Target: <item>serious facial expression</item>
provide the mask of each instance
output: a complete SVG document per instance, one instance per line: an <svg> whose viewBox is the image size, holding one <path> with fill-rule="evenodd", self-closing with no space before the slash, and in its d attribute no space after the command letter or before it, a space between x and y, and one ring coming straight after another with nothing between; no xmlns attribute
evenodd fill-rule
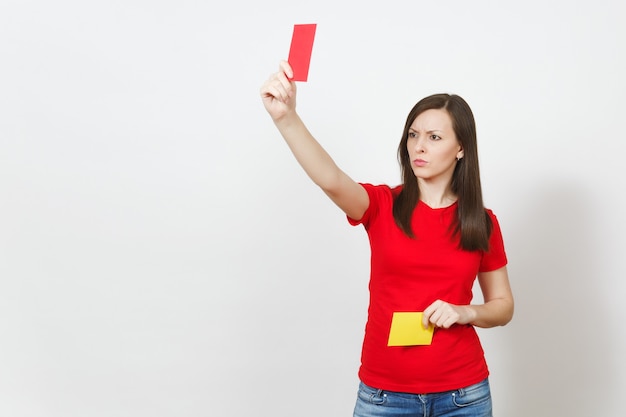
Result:
<svg viewBox="0 0 626 417"><path fill-rule="evenodd" d="M449 184L458 158L463 158L463 151L454 131L451 118L445 109L431 109L423 112L414 120L408 131L407 148L412 168L418 180L433 181L443 180Z"/></svg>

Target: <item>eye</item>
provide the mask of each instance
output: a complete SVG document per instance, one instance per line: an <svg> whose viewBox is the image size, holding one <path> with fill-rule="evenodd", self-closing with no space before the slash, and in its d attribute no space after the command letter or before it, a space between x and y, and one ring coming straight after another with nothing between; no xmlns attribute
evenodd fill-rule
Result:
<svg viewBox="0 0 626 417"><path fill-rule="evenodd" d="M431 136L430 134L430 139L437 141L442 139L441 138L441 137L437 135L433 134Z"/></svg>
<svg viewBox="0 0 626 417"><path fill-rule="evenodd" d="M408 133L408 137L411 138L416 138L417 136L415 132L411 131Z"/></svg>

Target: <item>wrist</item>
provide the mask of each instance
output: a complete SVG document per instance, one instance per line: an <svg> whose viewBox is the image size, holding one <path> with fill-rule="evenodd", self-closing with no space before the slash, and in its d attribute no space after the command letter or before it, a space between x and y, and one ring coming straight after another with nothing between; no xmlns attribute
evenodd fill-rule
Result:
<svg viewBox="0 0 626 417"><path fill-rule="evenodd" d="M467 305L465 306L466 314L466 324L468 324L473 325L476 320L477 320L478 316L478 312L476 308L476 306L471 305Z"/></svg>
<svg viewBox="0 0 626 417"><path fill-rule="evenodd" d="M286 112L282 115L272 120L278 128L287 128L291 126L299 121L299 117L297 113L294 108L294 110L290 110Z"/></svg>

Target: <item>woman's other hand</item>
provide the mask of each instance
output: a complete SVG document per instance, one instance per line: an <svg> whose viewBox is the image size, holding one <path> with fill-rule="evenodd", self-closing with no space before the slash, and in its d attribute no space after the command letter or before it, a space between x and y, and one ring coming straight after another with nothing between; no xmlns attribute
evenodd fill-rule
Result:
<svg viewBox="0 0 626 417"><path fill-rule="evenodd" d="M460 306L448 303L441 300L437 300L424 310L423 315L423 326L427 328L430 323L439 328L449 328L455 324L467 324L472 322L475 317L475 313L471 306Z"/></svg>

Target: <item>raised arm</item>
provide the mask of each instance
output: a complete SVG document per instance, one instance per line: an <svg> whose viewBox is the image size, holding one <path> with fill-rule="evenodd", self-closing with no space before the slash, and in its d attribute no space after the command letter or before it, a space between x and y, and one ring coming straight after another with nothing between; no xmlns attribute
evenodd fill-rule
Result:
<svg viewBox="0 0 626 417"><path fill-rule="evenodd" d="M363 187L353 180L338 167L330 156L314 138L296 112L296 84L288 78L293 74L290 65L285 61L281 61L278 72L271 75L261 88L260 92L265 108L298 162L312 181L322 189L331 199L338 206L350 217L358 220L362 217L369 205L369 196Z"/></svg>

